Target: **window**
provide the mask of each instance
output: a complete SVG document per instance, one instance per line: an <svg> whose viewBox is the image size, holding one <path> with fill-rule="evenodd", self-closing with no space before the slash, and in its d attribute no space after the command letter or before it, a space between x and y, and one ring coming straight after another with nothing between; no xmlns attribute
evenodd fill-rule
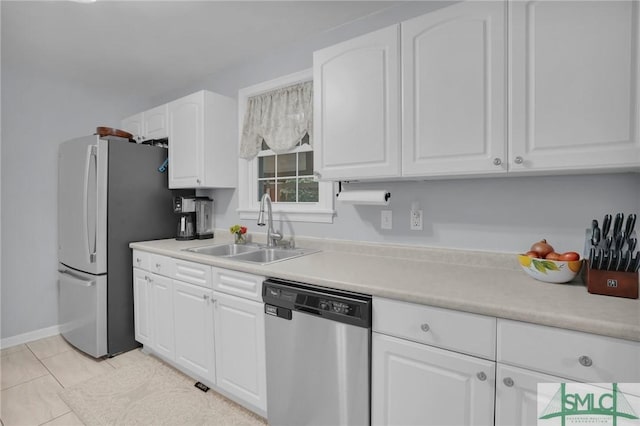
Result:
<svg viewBox="0 0 640 426"><path fill-rule="evenodd" d="M238 189L239 207L238 211L242 219L256 219L259 211L259 202L263 192L268 191L272 200L274 219L296 221L331 223L335 213L333 209L333 184L329 182L318 182L314 179L313 166L313 148L307 133L294 148L284 152L275 153L263 140L256 157L250 160L239 159L239 185ZM239 90L239 118L240 134L242 134L243 122L248 98L312 79L312 71L308 70Z"/></svg>

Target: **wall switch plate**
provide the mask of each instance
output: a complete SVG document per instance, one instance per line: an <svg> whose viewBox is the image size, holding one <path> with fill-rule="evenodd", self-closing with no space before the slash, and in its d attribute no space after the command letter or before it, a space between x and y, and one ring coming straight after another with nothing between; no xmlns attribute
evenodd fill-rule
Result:
<svg viewBox="0 0 640 426"><path fill-rule="evenodd" d="M381 229L390 230L392 229L392 210L382 210L381 213Z"/></svg>
<svg viewBox="0 0 640 426"><path fill-rule="evenodd" d="M422 230L423 228L423 211L421 210L411 210L410 213L410 230Z"/></svg>

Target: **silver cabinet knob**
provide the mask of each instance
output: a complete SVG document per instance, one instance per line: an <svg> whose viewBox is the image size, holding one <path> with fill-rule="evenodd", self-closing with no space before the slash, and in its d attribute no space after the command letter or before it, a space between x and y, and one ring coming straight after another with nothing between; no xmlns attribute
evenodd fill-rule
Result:
<svg viewBox="0 0 640 426"><path fill-rule="evenodd" d="M516 158L515 156L514 163L517 164L523 164L524 160L523 157L519 156L517 156Z"/></svg>
<svg viewBox="0 0 640 426"><path fill-rule="evenodd" d="M427 323L423 323L422 325L421 323L421 330L424 332L428 332L430 329L429 325Z"/></svg>
<svg viewBox="0 0 640 426"><path fill-rule="evenodd" d="M508 387L512 387L514 384L513 378L507 377L503 379L503 381L504 385Z"/></svg>
<svg viewBox="0 0 640 426"><path fill-rule="evenodd" d="M485 381L487 379L487 375L483 372L478 372L476 376L481 381Z"/></svg>
<svg viewBox="0 0 640 426"><path fill-rule="evenodd" d="M593 363L592 359L588 356L584 355L579 357L579 362L582 366L586 367L590 367Z"/></svg>
<svg viewBox="0 0 640 426"><path fill-rule="evenodd" d="M203 294L203 299L206 301L210 300L209 299L209 295L205 294L204 296Z"/></svg>
<svg viewBox="0 0 640 426"><path fill-rule="evenodd" d="M201 184L201 180L200 179L196 179L196 182L199 186Z"/></svg>
<svg viewBox="0 0 640 426"><path fill-rule="evenodd" d="M144 277L145 281L149 282L150 280L149 276L144 275L146 276Z"/></svg>
<svg viewBox="0 0 640 426"><path fill-rule="evenodd" d="M496 157L495 159L494 157L493 164L496 166L500 166L502 164L502 160L500 158Z"/></svg>
<svg viewBox="0 0 640 426"><path fill-rule="evenodd" d="M155 265L157 269L160 269L161 265L160 263L156 263Z"/></svg>
<svg viewBox="0 0 640 426"><path fill-rule="evenodd" d="M136 258L136 261L139 265L141 263L141 259L140 258Z"/></svg>

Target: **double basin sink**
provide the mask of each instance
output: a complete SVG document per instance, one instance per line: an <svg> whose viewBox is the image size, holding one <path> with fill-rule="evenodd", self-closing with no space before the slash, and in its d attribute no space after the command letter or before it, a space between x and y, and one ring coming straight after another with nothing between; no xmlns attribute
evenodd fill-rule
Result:
<svg viewBox="0 0 640 426"><path fill-rule="evenodd" d="M298 248L276 248L255 244L224 244L184 249L187 251L212 256L253 263L262 265L290 259L317 252L318 250Z"/></svg>

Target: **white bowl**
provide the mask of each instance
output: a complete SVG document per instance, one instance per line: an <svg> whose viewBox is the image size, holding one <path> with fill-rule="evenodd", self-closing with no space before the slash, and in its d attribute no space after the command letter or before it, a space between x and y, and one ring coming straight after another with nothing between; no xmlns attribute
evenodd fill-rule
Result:
<svg viewBox="0 0 640 426"><path fill-rule="evenodd" d="M561 261L533 258L523 254L519 254L518 259L521 266L526 273L533 278L540 281L552 283L566 283L573 280L580 271L582 264L582 260L570 261Z"/></svg>

